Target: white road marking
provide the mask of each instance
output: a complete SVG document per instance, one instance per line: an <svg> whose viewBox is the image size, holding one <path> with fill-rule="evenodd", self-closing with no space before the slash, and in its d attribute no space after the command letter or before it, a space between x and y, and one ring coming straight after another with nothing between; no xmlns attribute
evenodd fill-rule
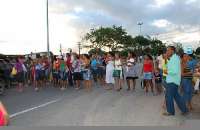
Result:
<svg viewBox="0 0 200 130"><path fill-rule="evenodd" d="M49 105L57 102L61 100L61 97L60 99L54 100L41 105L31 108L24 110L20 112L18 112L9 116L11 118L13 118L20 115L24 114L28 112L33 111L39 108L45 107Z"/></svg>

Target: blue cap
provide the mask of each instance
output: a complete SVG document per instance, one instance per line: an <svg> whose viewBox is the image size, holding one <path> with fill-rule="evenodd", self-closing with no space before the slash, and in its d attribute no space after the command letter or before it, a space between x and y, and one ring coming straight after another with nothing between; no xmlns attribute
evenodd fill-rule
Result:
<svg viewBox="0 0 200 130"><path fill-rule="evenodd" d="M188 47L184 47L184 53L189 55L192 54L193 54L193 48L190 46L186 46Z"/></svg>

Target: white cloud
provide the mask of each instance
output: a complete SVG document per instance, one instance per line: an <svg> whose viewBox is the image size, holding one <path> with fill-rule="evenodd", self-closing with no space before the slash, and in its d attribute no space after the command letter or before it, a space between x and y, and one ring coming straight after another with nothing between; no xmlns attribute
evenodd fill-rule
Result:
<svg viewBox="0 0 200 130"><path fill-rule="evenodd" d="M77 29L72 26L71 25L71 20L76 19L77 19L77 17L72 15L59 14L55 14L54 13L50 14L50 33L51 31L50 38L50 42L51 40L50 46L51 44L51 49L54 53L59 54L59 47L61 43L65 49L68 48L73 48L77 47L75 46L79 39L78 34L79 33Z"/></svg>
<svg viewBox="0 0 200 130"><path fill-rule="evenodd" d="M159 37L156 37L164 42L169 43L177 42L181 43L185 46L186 45L190 45L194 48L197 48L200 42L200 31L197 29L193 28L189 27L191 28L186 28L184 29L188 31L183 32L185 31L181 31L175 30L169 33L161 34L157 36Z"/></svg>
<svg viewBox="0 0 200 130"><path fill-rule="evenodd" d="M199 32L195 32L191 33L182 33L176 36L175 36L174 40L175 42L179 42L190 43L190 44L195 42L196 41L200 40L200 36Z"/></svg>
<svg viewBox="0 0 200 130"><path fill-rule="evenodd" d="M0 23L0 43L1 47L0 49L0 53L9 54L21 54L33 52L46 51L47 46L46 37L46 5L45 0L5 0L4 2L0 1L0 14L1 18ZM61 43L64 48L75 47L76 42L79 40L78 34L77 34L79 30L77 30L71 25L70 21L73 20L80 18L72 14L60 14L58 13L60 9L50 8L50 12L55 12L50 14L49 21L50 27L49 25L50 33L50 50L57 54L59 53L59 44ZM61 3L59 7L64 7ZM61 10L63 9L65 8L61 8Z"/></svg>
<svg viewBox="0 0 200 130"><path fill-rule="evenodd" d="M74 9L76 13L79 13L84 11L85 10L81 7L75 7Z"/></svg>
<svg viewBox="0 0 200 130"><path fill-rule="evenodd" d="M22 54L23 53L28 53L35 50L42 51L46 50L46 14L45 1L37 0L10 0L0 1L0 14L1 18L0 23L0 40L2 41L6 41L6 43L2 44L1 43L0 53L11 53L13 54L18 53Z"/></svg>
<svg viewBox="0 0 200 130"><path fill-rule="evenodd" d="M165 19L161 19L159 20L154 20L152 24L152 25L157 27L160 28L165 28L171 25L172 25L172 23Z"/></svg>
<svg viewBox="0 0 200 130"><path fill-rule="evenodd" d="M172 4L174 4L174 0L154 0L154 4L150 4L151 7L159 8Z"/></svg>
<svg viewBox="0 0 200 130"><path fill-rule="evenodd" d="M196 2L198 0L186 0L186 4L191 4Z"/></svg>

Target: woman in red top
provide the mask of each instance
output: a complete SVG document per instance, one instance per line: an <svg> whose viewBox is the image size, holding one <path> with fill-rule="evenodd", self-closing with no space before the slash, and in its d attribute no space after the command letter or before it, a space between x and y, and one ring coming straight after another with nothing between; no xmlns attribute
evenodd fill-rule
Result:
<svg viewBox="0 0 200 130"><path fill-rule="evenodd" d="M153 83L152 78L153 80L153 76L154 68L153 59L150 55L146 55L144 60L143 67L143 72L144 86L146 92L147 94L149 90L149 86L150 87L153 94L154 94Z"/></svg>

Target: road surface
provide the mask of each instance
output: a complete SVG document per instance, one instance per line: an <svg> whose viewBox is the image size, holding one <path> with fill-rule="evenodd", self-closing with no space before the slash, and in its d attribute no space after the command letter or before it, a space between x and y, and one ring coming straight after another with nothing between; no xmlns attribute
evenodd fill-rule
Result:
<svg viewBox="0 0 200 130"><path fill-rule="evenodd" d="M14 89L8 90L5 96L0 97L3 102L7 108L11 118L11 126L173 126L182 125L187 118L181 115L179 110L176 112L176 116L172 117L166 117L161 115L161 105L163 100L163 96L154 96L150 93L149 95L145 95L143 91L140 86L140 82L138 79L136 90L135 92L131 91L127 92L125 86L122 91L118 92L114 90L105 90L100 86L95 86L92 92L88 92L83 89L77 91L73 88L70 88L62 92L60 89L47 86L38 92L35 92L33 87L28 87L23 93L19 93Z"/></svg>

